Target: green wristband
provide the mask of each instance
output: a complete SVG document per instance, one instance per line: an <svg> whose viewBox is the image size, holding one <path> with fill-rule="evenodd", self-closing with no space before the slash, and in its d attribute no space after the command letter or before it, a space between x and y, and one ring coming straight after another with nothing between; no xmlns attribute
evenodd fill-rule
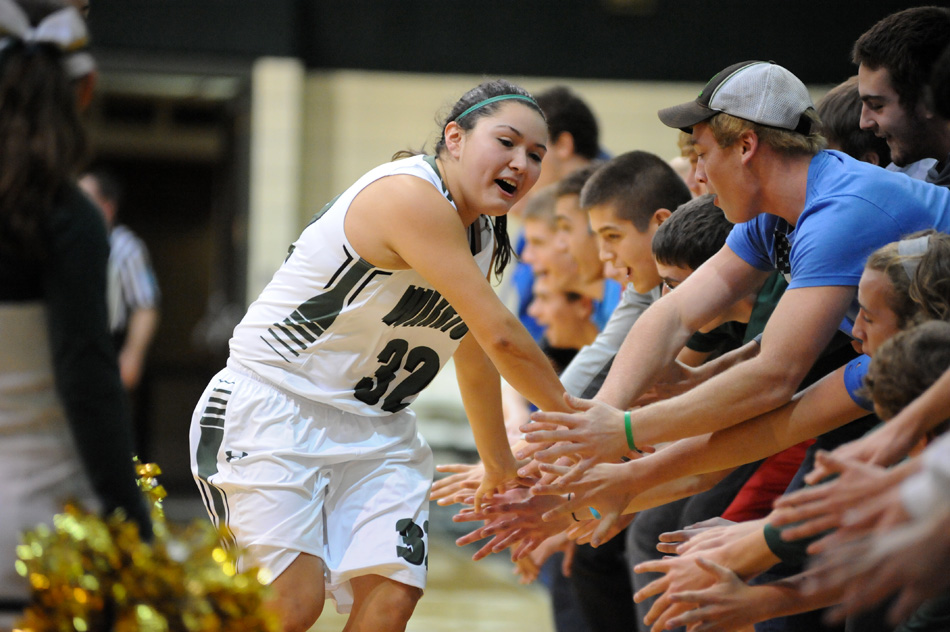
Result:
<svg viewBox="0 0 950 632"><path fill-rule="evenodd" d="M642 454L642 450L638 449L635 443L632 429L631 414L630 410L624 412L624 419L627 443L630 450Z"/></svg>

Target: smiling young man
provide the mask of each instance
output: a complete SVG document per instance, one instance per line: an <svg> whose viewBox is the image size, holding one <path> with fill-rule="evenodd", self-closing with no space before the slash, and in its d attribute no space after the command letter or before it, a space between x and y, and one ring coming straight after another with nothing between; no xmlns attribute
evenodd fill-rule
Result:
<svg viewBox="0 0 950 632"><path fill-rule="evenodd" d="M927 181L942 186L950 187L950 121L933 111L924 97L933 66L939 56L950 44L950 9L931 6L913 8L895 13L879 21L856 41L853 51L853 60L858 66L858 84L863 104L861 128L870 130L887 141L893 162L900 167L928 158L937 159L937 164L927 173Z"/></svg>
<svg viewBox="0 0 950 632"><path fill-rule="evenodd" d="M650 245L653 233L673 209L691 198L689 190L668 164L656 156L643 151L634 151L617 157L604 164L587 179L578 199L580 211L591 235L596 235L600 260L613 266L625 282L626 287L618 305L604 329L592 345L582 351L561 376L562 382L569 393L586 397L592 396L600 387L614 357L632 325L649 305L661 296L661 282L651 255Z"/></svg>
<svg viewBox="0 0 950 632"><path fill-rule="evenodd" d="M645 152L635 151L617 157L604 164L586 178L577 198L577 209L571 207L570 222L596 240L600 259L615 266L625 282L625 289L607 324L592 344L582 350L560 377L568 393L588 397L596 393L603 381L612 360L632 325L644 310L661 296L660 280L650 253L650 242L654 230L671 211L665 210L649 230L646 226L660 209L674 209L691 198L689 190L676 173L661 158ZM595 206L623 208L622 217L613 217L608 229L598 225ZM566 204L561 204L561 225L568 220ZM618 242L624 242L625 258L616 254Z"/></svg>

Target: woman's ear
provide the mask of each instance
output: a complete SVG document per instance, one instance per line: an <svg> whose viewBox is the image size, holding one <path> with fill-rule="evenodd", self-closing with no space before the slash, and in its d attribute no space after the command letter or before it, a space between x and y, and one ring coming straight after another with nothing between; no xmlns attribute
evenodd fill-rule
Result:
<svg viewBox="0 0 950 632"><path fill-rule="evenodd" d="M455 121L451 121L446 125L444 133L445 143L445 147L454 159L458 159L461 151L462 142L466 133Z"/></svg>

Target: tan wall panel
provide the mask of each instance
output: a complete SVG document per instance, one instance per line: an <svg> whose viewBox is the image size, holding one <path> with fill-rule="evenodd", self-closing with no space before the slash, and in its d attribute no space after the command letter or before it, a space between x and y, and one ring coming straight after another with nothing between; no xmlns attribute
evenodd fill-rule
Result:
<svg viewBox="0 0 950 632"><path fill-rule="evenodd" d="M443 115L462 94L482 81L482 77L463 75L440 75L354 71L310 72L306 86L303 194L303 219L307 219L327 201L344 189L367 170L389 159L399 149L432 149L438 133L436 114ZM601 129L601 145L612 155L635 149L647 150L668 159L678 155L677 132L662 125L656 115L658 109L693 99L701 89L701 84L644 82L598 81L572 79L512 77L516 81L534 93L559 84L567 85L588 102L598 119ZM818 91L812 95L817 99L824 91Z"/></svg>
<svg viewBox="0 0 950 632"><path fill-rule="evenodd" d="M436 113L444 114L463 93L481 81L481 77L345 71L310 73L306 89L303 201L305 218L370 168L389 159L395 151L406 148L431 150L437 135ZM693 98L702 86L690 84L669 84L522 78L512 78L533 92L560 84L569 85L591 105L601 125L602 146L613 155L632 149L646 149L667 158L676 155L675 132L663 126L656 117L656 109Z"/></svg>
<svg viewBox="0 0 950 632"><path fill-rule="evenodd" d="M305 74L298 60L286 58L261 58L254 66L252 80L252 101L249 196L247 296L250 301L260 293L286 255L287 248L300 231L295 215L303 205L300 199L300 182L307 178L302 169L302 140Z"/></svg>

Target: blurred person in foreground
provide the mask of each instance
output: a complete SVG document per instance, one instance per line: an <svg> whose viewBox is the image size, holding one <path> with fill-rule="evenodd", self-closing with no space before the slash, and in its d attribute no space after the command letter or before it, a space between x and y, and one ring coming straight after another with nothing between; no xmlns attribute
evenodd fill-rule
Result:
<svg viewBox="0 0 950 632"><path fill-rule="evenodd" d="M150 535L150 524L145 504L135 484L128 410L107 325L105 292L108 245L100 215L74 183L87 147L76 104L86 102L92 87L93 61L85 50L86 28L79 11L64 4L46 14L25 1L23 7L43 16L34 28L25 11L9 0L0 0L0 145L0 329L4 343L0 349L0 543L0 630L25 606L30 585L14 571L15 548L21 531L50 522L66 500L78 500L104 512L121 509Z"/></svg>

